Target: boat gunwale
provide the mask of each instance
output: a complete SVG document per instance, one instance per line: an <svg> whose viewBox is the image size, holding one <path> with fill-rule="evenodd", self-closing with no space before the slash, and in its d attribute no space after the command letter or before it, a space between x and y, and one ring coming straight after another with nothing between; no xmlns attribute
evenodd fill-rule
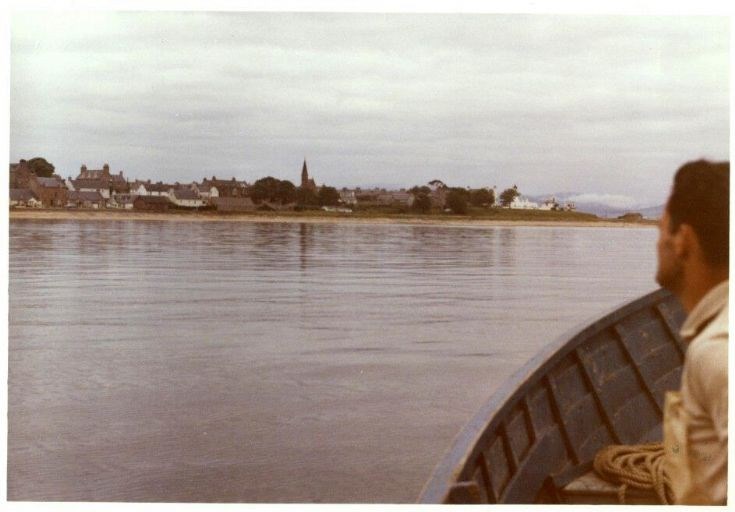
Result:
<svg viewBox="0 0 735 512"><path fill-rule="evenodd" d="M633 300L624 302L602 314L577 324L541 349L520 368L507 378L456 435L419 495L418 503L444 503L453 484L470 478L472 475L464 475L468 468L468 462L474 459L484 446L486 439L505 418L507 414L528 391L546 376L553 367L591 337L612 326L636 311L661 303L671 295L670 291L660 288Z"/></svg>

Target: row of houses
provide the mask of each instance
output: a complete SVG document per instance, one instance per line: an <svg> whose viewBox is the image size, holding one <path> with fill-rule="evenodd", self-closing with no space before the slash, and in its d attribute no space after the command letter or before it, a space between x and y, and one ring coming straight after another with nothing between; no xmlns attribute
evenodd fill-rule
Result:
<svg viewBox="0 0 735 512"><path fill-rule="evenodd" d="M513 199L508 208L515 209L537 210L556 211L572 211L576 208L574 203L569 202L561 204L553 197L544 201L545 202L540 203L532 201L525 197L519 195Z"/></svg>
<svg viewBox="0 0 735 512"><path fill-rule="evenodd" d="M39 177L34 174L26 161L22 160L15 164L10 164L10 207L41 207L101 209L105 208L165 211L172 208L187 209L216 209L220 211L253 211L257 209L278 210L295 209L295 203L285 205L267 202L256 205L249 196L249 183L232 178L228 180L219 179L215 176L188 184L155 182L148 180L127 180L122 171L113 174L106 162L101 169L90 169L82 165L76 178L63 179L56 175L49 177ZM339 193L342 208L353 208L357 205L368 207L411 207L415 200L414 194L406 190L343 188ZM540 204L518 195L509 206L513 209L566 210L575 209L573 204L560 205L552 198ZM441 182L436 180L428 185L433 206L445 208L448 190ZM301 187L317 192L319 188L309 176L305 160L301 176Z"/></svg>
<svg viewBox="0 0 735 512"><path fill-rule="evenodd" d="M56 175L49 177L39 177L34 174L26 161L22 160L18 163L9 164L10 207L30 207L83 208L99 209L103 208L161 210L171 207L186 208L220 207L228 211L255 209L255 205L247 195L248 183L234 179L223 180L214 177L203 179L201 183L175 184L137 180L131 182L125 179L122 171L113 175L107 163L100 169L88 169L86 165L82 165L78 177L63 179Z"/></svg>
<svg viewBox="0 0 735 512"><path fill-rule="evenodd" d="M295 209L295 203L285 205L267 202L256 205L249 196L247 182L233 179L227 180L219 179L215 176L188 184L155 182L148 180L127 181L122 171L111 174L109 164L104 164L101 169L91 169L82 164L78 176L63 179L55 175L49 178L39 177L32 172L26 161L22 160L16 164L10 164L10 207L44 207L137 209L164 211L171 208L214 208L220 211L250 211L258 209L277 210ZM383 189L344 189L339 191L342 207L354 207L358 202L364 205L391 206L400 205L411 206L414 200L413 195L406 191L390 191ZM309 176L305 161L301 178L301 186L317 192L319 188Z"/></svg>

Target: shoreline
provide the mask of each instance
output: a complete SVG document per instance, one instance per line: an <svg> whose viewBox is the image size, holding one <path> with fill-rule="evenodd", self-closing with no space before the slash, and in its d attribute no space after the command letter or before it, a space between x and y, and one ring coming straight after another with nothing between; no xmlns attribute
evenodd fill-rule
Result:
<svg viewBox="0 0 735 512"><path fill-rule="evenodd" d="M602 219L594 221L572 220L561 219L557 220L506 219L458 218L419 218L411 216L406 218L396 217L348 217L344 215L314 215L271 213L245 213L224 215L207 213L158 213L104 210L28 210L9 210L9 220L80 220L101 221L120 220L182 222L239 222L262 223L357 224L384 224L471 227L519 226L548 227L558 226L571 227L609 227L622 228L655 227L655 222L630 222Z"/></svg>

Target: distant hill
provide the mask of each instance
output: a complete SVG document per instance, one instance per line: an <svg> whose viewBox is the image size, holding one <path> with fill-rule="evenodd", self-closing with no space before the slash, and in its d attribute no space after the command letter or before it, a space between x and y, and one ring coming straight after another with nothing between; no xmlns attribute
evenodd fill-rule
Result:
<svg viewBox="0 0 735 512"><path fill-rule="evenodd" d="M640 209L639 211L645 218L650 219L659 219L662 217L664 209L665 209L665 205L654 206Z"/></svg>
<svg viewBox="0 0 735 512"><path fill-rule="evenodd" d="M576 203L576 210L582 212L595 214L599 217L610 218L616 218L627 213L640 213L646 219L659 219L663 213L664 205L645 207L641 207L619 208L604 204L598 203Z"/></svg>
<svg viewBox="0 0 735 512"><path fill-rule="evenodd" d="M581 202L577 199L574 200L576 211L593 214L603 218L615 218L628 213L640 213L646 219L659 219L663 213L664 205L652 206L635 205L627 207L623 207L616 205L607 204L603 202ZM580 193L568 192L532 196L528 196L530 200L540 203L551 197L555 197L558 202L564 203L575 197L580 196Z"/></svg>

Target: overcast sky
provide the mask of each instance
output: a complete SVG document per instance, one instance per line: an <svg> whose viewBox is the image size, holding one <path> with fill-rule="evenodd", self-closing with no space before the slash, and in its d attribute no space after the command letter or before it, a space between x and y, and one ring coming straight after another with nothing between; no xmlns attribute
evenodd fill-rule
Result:
<svg viewBox="0 0 735 512"><path fill-rule="evenodd" d="M676 167L693 158L727 159L729 154L729 23L727 18L452 14L146 13L97 12L68 14L37 12L11 16L10 161L43 155L63 177L76 176L82 163L97 169L105 163L131 178L186 182L212 176L252 181L268 175L298 183L304 156L317 183L338 186L386 185L407 188L437 178L452 186L513 186L530 195L567 191L607 197L611 202L647 205L663 203Z"/></svg>

